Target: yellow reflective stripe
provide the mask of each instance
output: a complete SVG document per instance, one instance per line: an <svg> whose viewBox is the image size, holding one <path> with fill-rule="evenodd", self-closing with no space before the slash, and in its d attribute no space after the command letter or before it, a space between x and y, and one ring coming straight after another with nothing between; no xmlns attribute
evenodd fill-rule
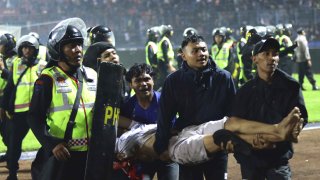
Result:
<svg viewBox="0 0 320 180"><path fill-rule="evenodd" d="M50 108L50 113L62 111L68 110L72 110L73 106L73 104L66 104L66 105L54 107L52 108ZM85 104L84 105L85 108L92 108L94 105L94 103L87 103ZM79 108L80 108L84 107L82 105L83 104L79 104Z"/></svg>

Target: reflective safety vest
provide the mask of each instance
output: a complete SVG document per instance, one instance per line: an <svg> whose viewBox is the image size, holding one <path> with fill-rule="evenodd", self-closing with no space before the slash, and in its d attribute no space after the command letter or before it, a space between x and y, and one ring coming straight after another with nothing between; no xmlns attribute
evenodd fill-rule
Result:
<svg viewBox="0 0 320 180"><path fill-rule="evenodd" d="M281 46L280 51L286 50L284 49L287 47L289 47L293 45L292 41L291 40L288 36L284 35L282 35L282 37L281 35L279 39L279 43ZM293 54L292 53L288 53L287 56L292 57L293 57ZM287 42L286 46L285 44L284 46L284 42L282 41L286 40Z"/></svg>
<svg viewBox="0 0 320 180"><path fill-rule="evenodd" d="M12 71L13 61L18 58L17 56L13 56L10 58L8 58L4 61L6 61L7 69L7 70ZM7 84L7 80L4 79L0 77L0 97L3 96L4 89ZM2 73L1 71L0 75Z"/></svg>
<svg viewBox="0 0 320 180"><path fill-rule="evenodd" d="M247 42L247 41L243 36L237 44L237 50L236 48L237 56L237 57L239 61L240 68L240 72L239 79L240 79L244 76L243 73L243 69L242 54L239 52L241 52L240 45L241 43L246 44ZM243 48L242 46L241 48Z"/></svg>
<svg viewBox="0 0 320 180"><path fill-rule="evenodd" d="M156 43L151 41L149 41L146 46L145 50L146 58L146 64L150 65L154 68L158 67L157 66L157 65L152 63L152 64L150 63L148 51L149 46L151 46L153 50L154 54L158 55L157 54L157 52L158 48Z"/></svg>
<svg viewBox="0 0 320 180"><path fill-rule="evenodd" d="M49 68L44 69L42 73L51 77L53 81L52 94L52 99L46 120L47 124L50 128L48 133L53 136L58 138L63 139L65 134L66 129L72 110L73 105L76 97L78 84L77 85L77 81L70 77L62 70L58 67L54 66ZM88 140L90 137L92 126L92 120L93 114L92 110L94 103L96 94L97 76L96 72L93 69L84 67L85 70L88 77L94 81L88 82L83 78L83 86L79 107L75 119L72 134L72 139L68 143L68 147L73 151L87 151L88 147Z"/></svg>
<svg viewBox="0 0 320 180"><path fill-rule="evenodd" d="M158 49L157 54L157 59L160 61L164 61L162 46L162 43L165 41L167 41L168 45L169 45L168 50L167 56L169 60L169 63L173 64L171 65L177 66L177 64L175 60L174 59L174 51L171 43L169 39L165 36L163 36L163 37L157 45Z"/></svg>
<svg viewBox="0 0 320 180"><path fill-rule="evenodd" d="M211 48L211 52L213 60L214 60L219 68L223 69L227 67L229 62L228 63L229 57L229 50L230 52L229 44L226 44L224 43L221 48L222 49L219 49L217 44L216 44Z"/></svg>
<svg viewBox="0 0 320 180"><path fill-rule="evenodd" d="M39 75L40 75L42 70L45 66L46 62L42 60L39 60L38 64L35 65L31 67L26 67L28 66L22 62L24 61L20 58L18 58L13 61L13 82L16 87L16 93L14 105L14 112L25 112L29 110L29 107L33 92L34 86L35 81L37 80ZM22 77L20 82L17 85L18 79L19 79L21 75L26 69L28 69L27 70Z"/></svg>

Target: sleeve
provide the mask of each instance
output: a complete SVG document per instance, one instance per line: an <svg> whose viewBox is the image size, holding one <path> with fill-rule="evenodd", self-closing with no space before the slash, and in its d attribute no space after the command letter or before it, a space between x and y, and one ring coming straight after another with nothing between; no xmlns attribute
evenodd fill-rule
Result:
<svg viewBox="0 0 320 180"><path fill-rule="evenodd" d="M161 45L162 50L163 54L163 59L164 57L165 64L169 64L168 54L168 50L169 46L167 41L165 39Z"/></svg>
<svg viewBox="0 0 320 180"><path fill-rule="evenodd" d="M10 75L10 71L7 69L3 69L1 74L1 78L5 80L9 80L8 79Z"/></svg>
<svg viewBox="0 0 320 180"><path fill-rule="evenodd" d="M46 122L47 114L49 108L52 100L52 86L53 81L52 81L51 77L50 77L46 75L41 75L37 81L35 82L33 94L31 101L28 117L28 122L32 131L40 143L48 152L52 152L52 150L55 146L63 141L64 140L60 139L50 136L48 132L49 127Z"/></svg>
<svg viewBox="0 0 320 180"><path fill-rule="evenodd" d="M159 107L157 121L157 130L155 135L156 139L154 144L154 148L157 153L160 154L167 150L168 146L169 140L171 137L171 133L173 121L177 112L176 107L177 107L175 101L174 95L172 90L173 88L171 83L171 78L167 78L165 81L161 95L159 103Z"/></svg>
<svg viewBox="0 0 320 180"><path fill-rule="evenodd" d="M10 107L10 102L12 101L11 99L14 92L14 87L13 76L11 72L8 79L8 82L4 90L4 93L2 98L1 107L2 108L7 111L9 111L11 110L9 109L14 107ZM14 110L12 109L11 109L12 111Z"/></svg>

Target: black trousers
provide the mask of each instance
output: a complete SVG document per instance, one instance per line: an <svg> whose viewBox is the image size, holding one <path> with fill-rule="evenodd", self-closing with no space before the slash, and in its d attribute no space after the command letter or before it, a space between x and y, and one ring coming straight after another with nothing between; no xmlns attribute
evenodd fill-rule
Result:
<svg viewBox="0 0 320 180"><path fill-rule="evenodd" d="M21 155L22 147L22 142L24 138L28 132L30 128L27 122L27 116L28 112L23 112L21 113L14 113L13 118L9 120L7 120L8 134L7 159L7 164L9 171L10 174L15 174L19 168L19 166L18 162Z"/></svg>
<svg viewBox="0 0 320 180"><path fill-rule="evenodd" d="M186 165L179 165L179 171L180 173L179 180L203 180L205 176L205 180L223 180L227 179L227 167L228 157L225 153L219 152L219 154L211 160L207 162L197 165L188 166Z"/></svg>
<svg viewBox="0 0 320 180"><path fill-rule="evenodd" d="M283 57L281 57L279 63L278 68L285 72L291 76L292 74L293 62L291 57L285 56Z"/></svg>
<svg viewBox="0 0 320 180"><path fill-rule="evenodd" d="M313 73L311 71L311 67L308 66L308 62L307 61L305 62L299 62L298 65L298 71L299 79L298 77L300 85L302 85L304 82L304 76L306 76L308 80L311 83L309 84L315 85L316 82L313 76Z"/></svg>

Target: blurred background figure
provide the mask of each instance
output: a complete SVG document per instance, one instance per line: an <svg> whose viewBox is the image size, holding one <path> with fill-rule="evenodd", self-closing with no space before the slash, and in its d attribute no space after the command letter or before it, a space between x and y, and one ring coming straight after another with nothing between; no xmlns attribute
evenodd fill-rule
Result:
<svg viewBox="0 0 320 180"><path fill-rule="evenodd" d="M45 46L41 43L39 34L35 32L31 32L28 34L34 37L38 40L39 44L39 49L38 58L45 61L48 61L47 56L47 50L46 46Z"/></svg>
<svg viewBox="0 0 320 180"><path fill-rule="evenodd" d="M99 26L92 27L91 30L89 28L88 30L90 30L89 36L89 43L92 44L96 43L97 42L108 42L112 44L115 48L115 39L113 31L108 27L103 25L97 25Z"/></svg>
<svg viewBox="0 0 320 180"><path fill-rule="evenodd" d="M312 86L312 90L319 90L319 88L316 84L316 82L313 76L313 74L311 70L312 65L311 56L310 57L308 42L306 38L306 32L304 31L305 30L301 28L297 30L298 37L295 40L298 46L295 51L296 62L298 65L298 80L301 86L302 90L306 90L303 86L304 81L304 77L305 75Z"/></svg>

